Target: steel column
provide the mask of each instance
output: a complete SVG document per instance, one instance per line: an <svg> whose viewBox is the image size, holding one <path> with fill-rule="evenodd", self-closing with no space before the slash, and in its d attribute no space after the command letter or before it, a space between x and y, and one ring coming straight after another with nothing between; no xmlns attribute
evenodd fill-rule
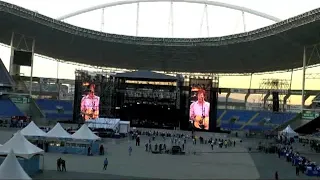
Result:
<svg viewBox="0 0 320 180"><path fill-rule="evenodd" d="M306 72L305 74L306 70L306 47L304 47L303 54L303 62L302 66L303 64L302 75L302 92L301 96L302 96L301 100L302 98L301 103L301 111L302 113L304 109L305 99L304 97L305 93L305 76Z"/></svg>
<svg viewBox="0 0 320 180"><path fill-rule="evenodd" d="M56 78L58 81L59 77L59 63L60 63L58 59L56 59L57 64L56 65Z"/></svg>
<svg viewBox="0 0 320 180"><path fill-rule="evenodd" d="M208 12L207 4L206 3L205 8L206 19L207 31L207 37L211 36L210 35L209 22L209 21L208 17L209 19Z"/></svg>
<svg viewBox="0 0 320 180"><path fill-rule="evenodd" d="M251 89L252 83L253 73L251 73L250 78L249 89Z"/></svg>
<svg viewBox="0 0 320 180"><path fill-rule="evenodd" d="M101 22L101 26L100 31L103 32L104 30L104 8L102 8Z"/></svg>
<svg viewBox="0 0 320 180"><path fill-rule="evenodd" d="M170 10L169 23L169 27L168 27L170 35L168 36L173 37L174 35L174 27L173 12L173 1L171 1L170 6Z"/></svg>
<svg viewBox="0 0 320 180"><path fill-rule="evenodd" d="M246 32L246 28L245 17L245 13L246 12L242 11L242 16L243 24L244 32Z"/></svg>
<svg viewBox="0 0 320 180"><path fill-rule="evenodd" d="M14 51L14 44L13 46L15 34L16 33L12 32L10 44L10 52L11 50L10 59L9 74L11 75L15 75L14 72L13 65Z"/></svg>
<svg viewBox="0 0 320 180"><path fill-rule="evenodd" d="M136 20L136 36L138 36L139 32L139 20L140 8L140 4L138 1L137 5Z"/></svg>
<svg viewBox="0 0 320 180"><path fill-rule="evenodd" d="M57 99L60 100L60 95L61 85L59 79L59 64L60 62L57 58L56 60L57 64L56 65L56 70L57 68L56 73L56 83L58 87L58 94Z"/></svg>
<svg viewBox="0 0 320 180"><path fill-rule="evenodd" d="M291 74L290 81L289 90L291 90L292 86L293 75L294 69L291 70Z"/></svg>
<svg viewBox="0 0 320 180"><path fill-rule="evenodd" d="M31 68L30 79L30 83L29 94L31 98L32 95L32 87L33 75L33 71L34 57L35 44L35 40L33 37L32 46L32 51L31 64Z"/></svg>

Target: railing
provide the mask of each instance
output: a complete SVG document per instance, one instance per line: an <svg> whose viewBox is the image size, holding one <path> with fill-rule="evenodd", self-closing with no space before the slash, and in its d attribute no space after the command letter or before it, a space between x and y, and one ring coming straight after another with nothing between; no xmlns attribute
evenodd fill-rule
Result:
<svg viewBox="0 0 320 180"><path fill-rule="evenodd" d="M30 107L33 114L35 112L31 109L36 109L40 115L40 118L45 118L45 116L43 112L42 112L40 108L37 104L35 100L31 97L30 98Z"/></svg>
<svg viewBox="0 0 320 180"><path fill-rule="evenodd" d="M314 98L312 101L314 103L320 103L320 93L318 93Z"/></svg>
<svg viewBox="0 0 320 180"><path fill-rule="evenodd" d="M290 120L278 126L273 130L275 131L279 131L283 129L289 125L299 120L301 120L302 116L302 113L298 113L300 114L297 114L297 116Z"/></svg>

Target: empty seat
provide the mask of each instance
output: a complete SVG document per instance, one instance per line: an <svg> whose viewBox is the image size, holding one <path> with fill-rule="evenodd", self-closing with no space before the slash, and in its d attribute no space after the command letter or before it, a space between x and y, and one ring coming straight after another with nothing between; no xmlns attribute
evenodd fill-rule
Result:
<svg viewBox="0 0 320 180"><path fill-rule="evenodd" d="M35 101L41 110L45 110L56 111L58 109L63 109L65 111L71 111L73 110L72 105L73 107L72 102L68 101L53 100L47 99L39 99Z"/></svg>
<svg viewBox="0 0 320 180"><path fill-rule="evenodd" d="M257 112L253 111L241 110L227 110L226 114L222 117L222 121L228 122L231 118L237 117L238 118L237 122L246 122L252 118Z"/></svg>
<svg viewBox="0 0 320 180"><path fill-rule="evenodd" d="M260 131L269 130L273 128L273 125L280 125L289 121L296 117L298 115L295 113L271 112L269 111L260 111L236 110L226 110L226 113L223 115L222 120L221 128L226 129L234 130L239 129L244 125L243 130L249 130ZM222 115L225 110L218 110L217 117L218 118ZM234 123L230 123L230 119L235 117L239 119ZM264 125L260 125L261 120L268 124ZM257 117L254 116L258 113ZM251 120L251 122L247 121ZM250 124L245 124L248 123Z"/></svg>
<svg viewBox="0 0 320 180"><path fill-rule="evenodd" d="M71 101L54 100L46 99L37 99L36 102L39 107L44 113L46 115L46 119L51 120L71 120L73 116L73 105Z"/></svg>
<svg viewBox="0 0 320 180"><path fill-rule="evenodd" d="M24 115L10 99L2 99L4 98L0 99L0 117L5 117L20 116L24 116Z"/></svg>
<svg viewBox="0 0 320 180"><path fill-rule="evenodd" d="M274 124L279 125L287 122L292 119L296 117L298 115L295 113L291 113L275 112L261 111L257 117L251 122L254 123L258 123L262 121L265 121L271 124Z"/></svg>

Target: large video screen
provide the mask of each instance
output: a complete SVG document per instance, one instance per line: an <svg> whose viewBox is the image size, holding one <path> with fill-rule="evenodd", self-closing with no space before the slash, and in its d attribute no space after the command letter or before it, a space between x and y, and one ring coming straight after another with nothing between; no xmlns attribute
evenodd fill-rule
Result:
<svg viewBox="0 0 320 180"><path fill-rule="evenodd" d="M96 85L92 83L83 83L83 87L84 91L82 96L80 110L82 116L85 121L89 120L93 120L98 118L99 117L99 113L100 97L96 95L98 91Z"/></svg>
<svg viewBox="0 0 320 180"><path fill-rule="evenodd" d="M209 130L210 120L210 91L212 87L212 80L202 79L190 79L190 86L191 90L190 95L190 101L189 120L190 122L195 129L208 130Z"/></svg>

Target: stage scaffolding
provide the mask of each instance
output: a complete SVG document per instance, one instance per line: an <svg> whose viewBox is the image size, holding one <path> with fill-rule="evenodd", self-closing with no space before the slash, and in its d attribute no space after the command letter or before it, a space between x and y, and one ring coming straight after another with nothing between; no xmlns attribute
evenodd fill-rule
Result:
<svg viewBox="0 0 320 180"><path fill-rule="evenodd" d="M272 110L272 101L273 103L272 96L272 92L278 92L279 94L279 102L280 106L279 109L280 111L284 111L286 107L282 106L282 103L283 105L285 95L288 94L288 90L290 89L291 84L291 80L283 79L274 79L270 78L272 79L262 79L261 83L260 81L259 89L262 89L262 93L259 99L261 104L261 107L264 109L268 110Z"/></svg>

